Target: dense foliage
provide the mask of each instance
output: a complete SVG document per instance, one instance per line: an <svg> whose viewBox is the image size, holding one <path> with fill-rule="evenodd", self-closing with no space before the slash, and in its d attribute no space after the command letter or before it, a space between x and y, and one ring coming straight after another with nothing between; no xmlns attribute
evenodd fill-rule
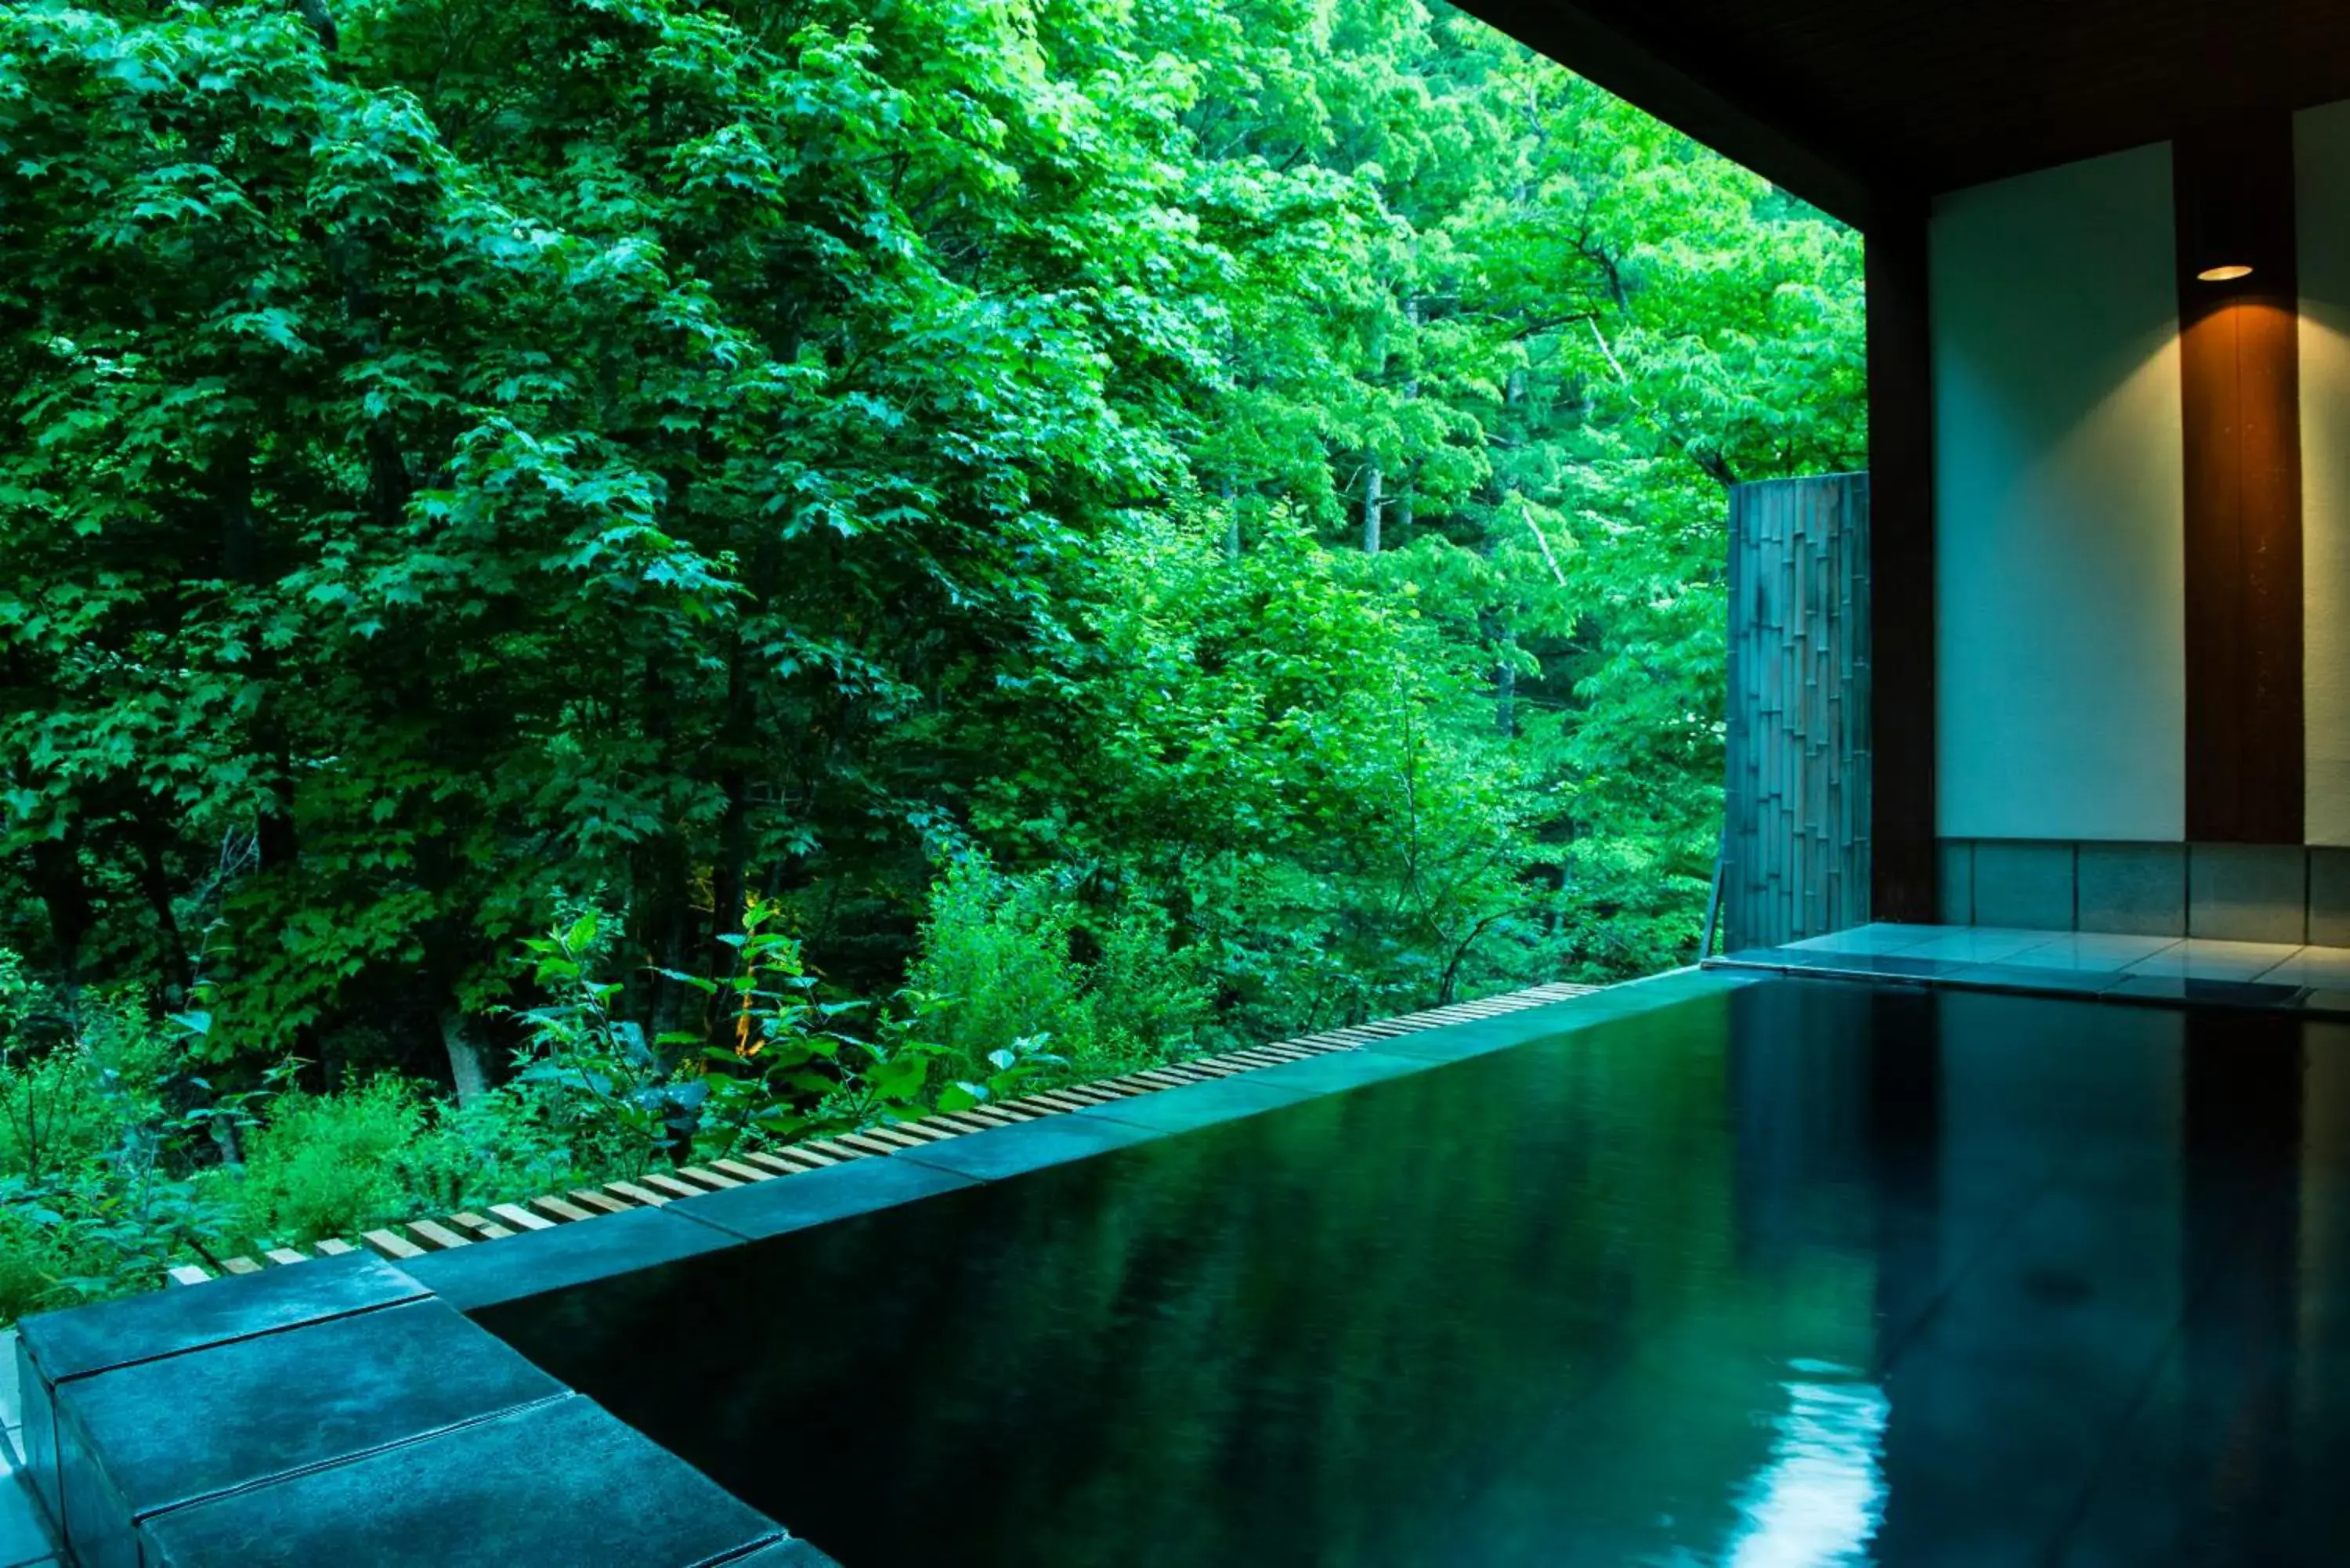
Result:
<svg viewBox="0 0 2350 1568"><path fill-rule="evenodd" d="M1407 0L337 0L27 4L0 11L0 944L11 951L5 1093L81 1107L70 1158L12 1157L13 1228L76 1238L33 1272L54 1285L131 1188L191 1214L172 1238L310 1236L502 1169L518 1182L989 1089L992 1081L1285 1033L1534 980L1638 972L1691 949L1718 833L1725 484L1856 464L1861 446L1857 242L1784 195L1469 18ZM372 1193L312 1191L337 1142L382 1152Z"/></svg>

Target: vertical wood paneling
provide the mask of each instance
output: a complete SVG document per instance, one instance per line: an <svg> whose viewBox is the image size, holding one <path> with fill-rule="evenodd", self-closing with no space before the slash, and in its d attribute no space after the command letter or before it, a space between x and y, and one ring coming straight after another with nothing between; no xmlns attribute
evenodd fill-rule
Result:
<svg viewBox="0 0 2350 1568"><path fill-rule="evenodd" d="M1869 476L1850 474L1740 485L1731 492L1729 686L1722 917L1731 944L1742 948L1773 945L1862 923L1869 918L1871 839Z"/></svg>
<svg viewBox="0 0 2350 1568"><path fill-rule="evenodd" d="M2292 121L2283 114L2258 117L2180 138L2174 150L2184 448L2186 584L2186 833L2191 841L2295 844L2303 842L2305 785L2303 703L2303 564L2297 269ZM2205 282L2196 272L2220 260L2251 265L2251 275L2233 282Z"/></svg>

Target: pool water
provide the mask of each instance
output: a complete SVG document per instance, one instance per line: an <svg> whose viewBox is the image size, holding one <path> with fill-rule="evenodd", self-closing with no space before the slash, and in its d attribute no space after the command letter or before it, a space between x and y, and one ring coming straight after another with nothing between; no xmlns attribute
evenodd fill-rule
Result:
<svg viewBox="0 0 2350 1568"><path fill-rule="evenodd" d="M2288 1564L2350 1562L2350 1034L2334 1024L1981 994L1773 981L1136 1147L483 1314L482 1322L849 1568L1201 1568L1617 1564Z"/></svg>

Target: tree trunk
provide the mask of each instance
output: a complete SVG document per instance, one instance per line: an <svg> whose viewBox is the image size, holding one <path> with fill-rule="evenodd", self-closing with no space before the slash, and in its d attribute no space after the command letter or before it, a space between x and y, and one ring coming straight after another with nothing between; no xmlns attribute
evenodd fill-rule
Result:
<svg viewBox="0 0 2350 1568"><path fill-rule="evenodd" d="M162 832L152 824L142 820L136 837L140 855L139 881L156 920L165 978L167 1004L173 1009L183 1007L192 985L192 971L184 940L176 917Z"/></svg>
<svg viewBox="0 0 2350 1568"><path fill-rule="evenodd" d="M1362 520L1363 550L1367 556L1378 556L1381 547L1381 511L1382 471L1377 455L1373 454L1367 460Z"/></svg>
<svg viewBox="0 0 2350 1568"><path fill-rule="evenodd" d="M1497 732L1505 736L1516 735L1514 705L1516 674L1513 657L1516 648L1516 632L1503 622L1502 611L1497 608L1480 613L1481 630L1495 650L1496 659L1494 670L1495 722Z"/></svg>
<svg viewBox="0 0 2350 1568"><path fill-rule="evenodd" d="M36 888L48 919L54 962L70 1003L78 996L79 961L83 940L95 919L94 905L83 869L79 828L69 826L63 837L36 841L30 849Z"/></svg>
<svg viewBox="0 0 2350 1568"><path fill-rule="evenodd" d="M718 751L720 760L719 783L725 805L717 836L716 857L711 870L712 909L703 972L715 976L730 972L738 953L725 940L743 932L748 899L752 804L749 771L754 761L754 727L747 670L748 656L738 639L730 659L725 712ZM722 1015L723 1009L705 1010Z"/></svg>
<svg viewBox="0 0 2350 1568"><path fill-rule="evenodd" d="M1414 468L1407 462L1400 479L1394 504L1398 527L1392 542L1399 546L1408 545L1414 516ZM1418 364L1418 332L1422 321L1421 301L1416 296L1406 300L1406 317L1411 330L1413 362ZM1405 384L1405 400L1408 404L1416 402L1421 395L1420 379L1415 374Z"/></svg>
<svg viewBox="0 0 2350 1568"><path fill-rule="evenodd" d="M461 1106L470 1106L484 1097L489 1088L481 1044L472 1033L471 1023L463 1009L452 1002L440 1012L439 1022L440 1031L449 1062L456 1098Z"/></svg>
<svg viewBox="0 0 2350 1568"><path fill-rule="evenodd" d="M689 890L683 876L665 866L652 908L653 950L661 967L676 972L691 972L698 920L689 903ZM681 1033L684 1025L687 986L661 976L653 990L651 1009L646 1033L650 1042ZM681 851L664 846L671 860ZM669 1047L656 1047L666 1057Z"/></svg>

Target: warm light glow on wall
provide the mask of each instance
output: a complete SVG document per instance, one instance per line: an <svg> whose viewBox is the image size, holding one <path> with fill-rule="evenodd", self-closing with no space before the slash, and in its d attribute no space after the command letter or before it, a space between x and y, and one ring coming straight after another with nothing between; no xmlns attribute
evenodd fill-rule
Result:
<svg viewBox="0 0 2350 1568"><path fill-rule="evenodd" d="M2211 282L2231 281L2250 275L2253 270L2251 266L2244 265L2222 265L2206 268L2198 272L2196 275L2199 281Z"/></svg>

